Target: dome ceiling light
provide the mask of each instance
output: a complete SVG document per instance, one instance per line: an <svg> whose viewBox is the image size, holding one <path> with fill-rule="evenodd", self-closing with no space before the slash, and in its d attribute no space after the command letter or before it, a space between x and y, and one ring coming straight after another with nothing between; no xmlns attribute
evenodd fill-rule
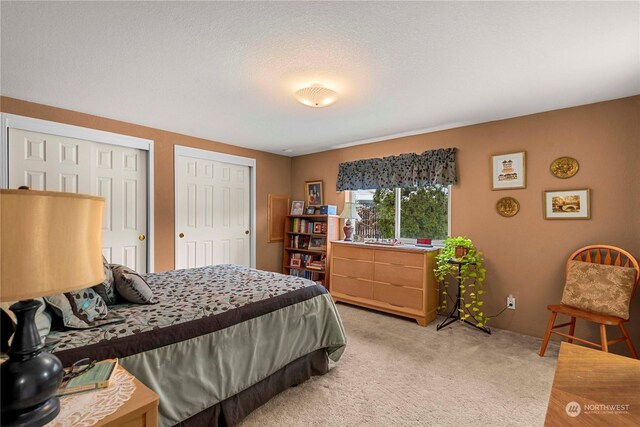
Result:
<svg viewBox="0 0 640 427"><path fill-rule="evenodd" d="M295 92L295 98L304 105L315 108L327 107L335 103L338 94L333 90L326 88L319 84L314 84L308 87L303 88Z"/></svg>

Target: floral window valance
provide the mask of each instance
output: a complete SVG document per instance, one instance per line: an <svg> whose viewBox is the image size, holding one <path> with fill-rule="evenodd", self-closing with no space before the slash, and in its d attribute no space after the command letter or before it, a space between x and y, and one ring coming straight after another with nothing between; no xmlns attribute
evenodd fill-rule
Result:
<svg viewBox="0 0 640 427"><path fill-rule="evenodd" d="M414 153L340 163L336 187L337 191L371 189L410 188L418 186L443 185L452 185L457 183L455 155L456 148L449 148L425 151L421 154Z"/></svg>

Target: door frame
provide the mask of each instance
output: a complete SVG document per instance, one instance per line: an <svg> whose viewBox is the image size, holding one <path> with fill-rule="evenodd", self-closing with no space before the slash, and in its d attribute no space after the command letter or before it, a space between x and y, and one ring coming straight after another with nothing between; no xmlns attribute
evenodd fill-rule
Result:
<svg viewBox="0 0 640 427"><path fill-rule="evenodd" d="M29 131L85 140L93 142L138 149L148 152L147 161L147 265L147 272L154 272L154 141L137 137L66 124L5 113L0 114L1 127L0 162L0 188L8 188L9 178L8 150L9 140L9 128L14 128Z"/></svg>
<svg viewBox="0 0 640 427"><path fill-rule="evenodd" d="M256 159L212 151L177 145L174 145L174 266L177 265L177 239L176 234L179 227L178 220L178 156L189 157L199 159L215 161L249 167L250 191L249 197L250 201L250 267L255 269L256 261Z"/></svg>

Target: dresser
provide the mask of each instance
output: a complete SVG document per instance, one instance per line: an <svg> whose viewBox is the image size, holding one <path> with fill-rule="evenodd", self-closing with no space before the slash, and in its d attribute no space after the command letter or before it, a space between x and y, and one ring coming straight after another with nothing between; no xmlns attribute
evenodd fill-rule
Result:
<svg viewBox="0 0 640 427"><path fill-rule="evenodd" d="M330 292L335 301L347 303L415 319L419 325L424 326L435 319L438 302L438 287L433 272L437 250L432 248L421 248L409 245L393 247L379 245L338 241L332 243L331 264L331 281Z"/></svg>

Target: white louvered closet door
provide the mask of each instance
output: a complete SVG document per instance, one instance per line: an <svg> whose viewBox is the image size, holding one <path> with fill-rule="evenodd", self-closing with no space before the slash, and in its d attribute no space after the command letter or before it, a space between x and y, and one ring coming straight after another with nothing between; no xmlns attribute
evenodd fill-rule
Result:
<svg viewBox="0 0 640 427"><path fill-rule="evenodd" d="M105 209L103 223L103 254L109 262L125 265L139 272L146 272L147 196L146 151L137 149L9 128L9 188L16 188L22 185L26 185L35 190L59 191L97 195L105 198Z"/></svg>
<svg viewBox="0 0 640 427"><path fill-rule="evenodd" d="M203 159L177 155L176 182L177 201L176 212L176 269L189 268L226 263L250 266L250 190L249 167Z"/></svg>

